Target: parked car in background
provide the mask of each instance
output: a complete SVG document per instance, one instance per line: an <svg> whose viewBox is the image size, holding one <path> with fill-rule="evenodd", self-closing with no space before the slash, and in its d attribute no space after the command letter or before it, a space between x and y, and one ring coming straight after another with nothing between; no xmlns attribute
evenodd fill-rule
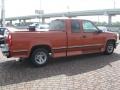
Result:
<svg viewBox="0 0 120 90"><path fill-rule="evenodd" d="M0 27L0 35L4 35L4 34L6 30L6 28L2 27Z"/></svg>
<svg viewBox="0 0 120 90"><path fill-rule="evenodd" d="M2 51L4 54L5 55L7 56L8 54L7 53L9 49L8 48L8 44L3 44L7 42L7 40L6 40L8 37L9 30L8 29L4 27L0 27L0 47Z"/></svg>
<svg viewBox="0 0 120 90"><path fill-rule="evenodd" d="M110 27L102 26L97 26L98 28L104 32L108 32L115 33L117 35L117 39L118 39L117 41L119 44L120 40L120 33L115 31L116 30L111 30L111 28Z"/></svg>
<svg viewBox="0 0 120 90"><path fill-rule="evenodd" d="M0 29L0 44L3 39L1 39L1 38L6 37L7 37L9 30L8 29L4 27L0 27Z"/></svg>
<svg viewBox="0 0 120 90"><path fill-rule="evenodd" d="M35 26L35 28L44 29L48 29L49 28L49 24L36 23L34 23L28 26Z"/></svg>
<svg viewBox="0 0 120 90"><path fill-rule="evenodd" d="M110 31L110 29L106 28L108 27L102 26L97 26L98 28L104 32Z"/></svg>
<svg viewBox="0 0 120 90"><path fill-rule="evenodd" d="M0 34L0 44L4 43L4 36Z"/></svg>
<svg viewBox="0 0 120 90"><path fill-rule="evenodd" d="M44 24L38 23L34 23L30 25L29 26L29 30L34 31L34 30L39 31L48 31L49 29L49 24Z"/></svg>

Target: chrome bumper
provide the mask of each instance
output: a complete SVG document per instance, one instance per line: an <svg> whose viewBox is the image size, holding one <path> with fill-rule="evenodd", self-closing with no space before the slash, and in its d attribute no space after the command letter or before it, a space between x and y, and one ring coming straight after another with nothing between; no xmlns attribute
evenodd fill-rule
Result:
<svg viewBox="0 0 120 90"><path fill-rule="evenodd" d="M9 49L7 44L0 44L0 48L3 54L3 55L8 56L9 56Z"/></svg>

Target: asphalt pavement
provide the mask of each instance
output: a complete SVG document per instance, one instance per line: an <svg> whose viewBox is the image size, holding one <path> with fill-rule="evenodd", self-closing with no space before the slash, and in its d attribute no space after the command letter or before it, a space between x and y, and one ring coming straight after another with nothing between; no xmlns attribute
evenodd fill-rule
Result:
<svg viewBox="0 0 120 90"><path fill-rule="evenodd" d="M5 58L0 54L0 90L120 90L120 47L119 45L112 55L92 54L88 55L84 55L71 57L55 59L50 61L47 66L36 68L34 67L27 62L26 61L22 62L15 62L17 61L13 58L9 59Z"/></svg>

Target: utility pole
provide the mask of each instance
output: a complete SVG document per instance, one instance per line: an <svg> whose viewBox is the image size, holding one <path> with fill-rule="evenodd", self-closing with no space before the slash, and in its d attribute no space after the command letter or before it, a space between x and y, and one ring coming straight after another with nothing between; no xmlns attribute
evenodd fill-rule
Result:
<svg viewBox="0 0 120 90"><path fill-rule="evenodd" d="M116 5L116 1L114 0L114 10L116 7L115 8Z"/></svg>
<svg viewBox="0 0 120 90"><path fill-rule="evenodd" d="M1 0L1 23L2 27L5 27L5 9L4 0Z"/></svg>
<svg viewBox="0 0 120 90"><path fill-rule="evenodd" d="M40 9L38 10L42 10L42 1L40 0ZM39 23L43 22L42 21L42 14L38 14L41 15L41 22L40 20L39 18Z"/></svg>
<svg viewBox="0 0 120 90"><path fill-rule="evenodd" d="M68 18L72 18L70 16L70 6L68 4L67 8Z"/></svg>
<svg viewBox="0 0 120 90"><path fill-rule="evenodd" d="M45 23L45 18L43 17L44 13L44 10L42 8L42 0L40 0L40 13L39 14L41 18L41 22L44 23Z"/></svg>
<svg viewBox="0 0 120 90"><path fill-rule="evenodd" d="M40 10L42 10L42 0L40 0Z"/></svg>

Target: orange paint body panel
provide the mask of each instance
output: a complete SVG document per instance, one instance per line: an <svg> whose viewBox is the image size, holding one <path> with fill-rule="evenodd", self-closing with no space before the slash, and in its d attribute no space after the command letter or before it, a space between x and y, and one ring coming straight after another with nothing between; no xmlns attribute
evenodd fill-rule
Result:
<svg viewBox="0 0 120 90"><path fill-rule="evenodd" d="M37 46L46 46L50 47L51 51L51 56L54 57L60 57L76 55L91 53L102 52L105 50L105 46L108 40L112 40L111 39L116 41L116 35L115 35L111 33L104 32L100 33L96 32L85 32L84 27L85 29L83 22L87 20L81 20L75 19L77 22L80 26L78 32L71 31L75 29L72 28L72 22L74 19L63 19L65 27L64 30L51 30L42 32L40 31L32 31L34 32L28 31L22 31L12 32L10 33L12 37L11 40L11 45L9 46L10 50L10 56L13 57L20 57L27 58L29 57L32 50L32 48L36 47ZM88 22L90 22L89 20Z"/></svg>

